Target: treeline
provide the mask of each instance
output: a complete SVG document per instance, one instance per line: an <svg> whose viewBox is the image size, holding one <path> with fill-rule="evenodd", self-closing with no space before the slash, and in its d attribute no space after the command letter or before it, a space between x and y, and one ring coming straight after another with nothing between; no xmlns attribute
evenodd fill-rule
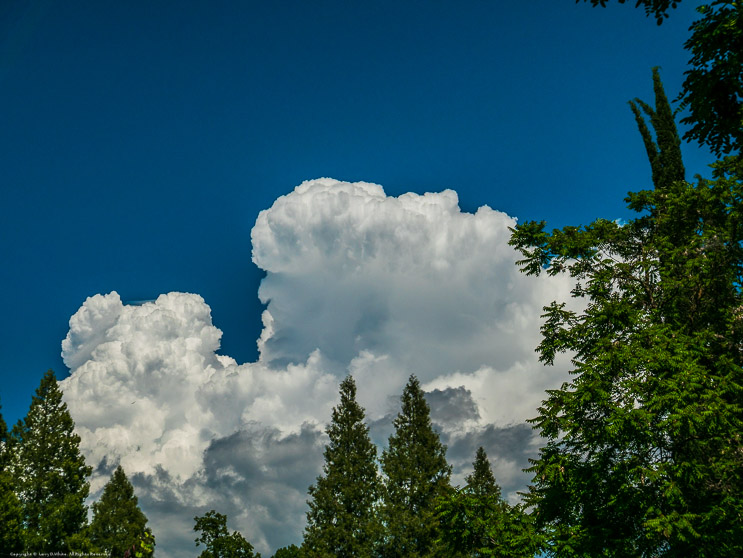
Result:
<svg viewBox="0 0 743 558"><path fill-rule="evenodd" d="M333 409L331 420L326 429L329 441L325 449L323 472L309 489L307 523L302 541L277 550L272 558L320 558L343 557L374 558L431 557L449 558L487 556L532 558L539 549L541 539L529 514L519 505L511 506L503 499L484 449L479 448L464 488L450 485L451 467L446 460L446 449L430 421L430 410L417 377L411 376L401 396L401 410L394 421L394 431L379 459L376 447L370 438L363 408L356 402L356 384L350 375L340 385L340 403ZM261 558L239 532L228 533L225 516L213 510L198 520L195 528L202 533L197 543L206 546L200 558Z"/></svg>
<svg viewBox="0 0 743 558"><path fill-rule="evenodd" d="M50 369L42 379L25 418L8 431L6 423L0 414L0 556L4 558L21 553L41 555L81 554L133 558L148 558L153 555L155 539L147 524L147 519L140 509L132 486L121 467L117 468L106 485L99 500L92 505L92 520L88 523L88 508L85 501L89 495L88 477L92 473L79 450L80 437L74 432L74 423L64 402L54 374Z"/></svg>
<svg viewBox="0 0 743 558"><path fill-rule="evenodd" d="M533 423L546 442L528 470L534 475L523 505L511 507L503 501L482 450L475 456L475 469L464 488L452 488L445 450L431 424L428 407L415 377L408 382L387 448L379 455L371 442L351 377L341 383L341 398L329 425L323 472L309 491L307 525L302 543L277 550L274 558L350 556L385 558L532 556L538 550L551 556L740 558L743 554L743 158L743 20L740 1L714 1L702 6L685 47L693 54L679 98L689 128L684 137L705 145L720 158L712 167L712 177L687 181L673 111L654 70L654 105L637 100L631 104L650 163L653 188L629 193L626 202L637 217L625 223L600 218L591 224L548 231L544 222L525 222L514 229L511 244L524 255L519 263L527 274L569 274L577 281L573 293L585 310L572 311L560 300L546 307L539 356L548 365L561 353L572 354L573 378L548 393ZM128 510L136 529L122 538L124 552L151 554L153 542L123 471L115 472L87 525L86 501L90 471L79 452L79 441L52 373L46 374L26 416L10 433L0 419L0 544L3 552L93 551L104 546L115 527L106 494ZM241 534L227 531L225 516L213 511L195 520L203 558L258 556ZM660 21L681 0L637 0Z"/></svg>
<svg viewBox="0 0 743 558"><path fill-rule="evenodd" d="M394 423L395 430L378 462L376 446L370 440L362 409L356 401L356 387L350 375L340 386L340 403L334 410L327 431L330 441L325 450L323 474L309 490L310 501L304 540L300 548L294 545L277 550L275 558L298 556L454 556L463 551L503 548L502 556L532 556L533 544L525 541L534 530L520 507L510 507L502 498L484 451L481 447L463 490L450 486L451 466L446 462L445 449L431 423L430 412L417 378L411 377L402 394L402 408ZM92 519L88 523L89 467L79 449L80 441L55 376L50 369L43 378L26 415L10 432L0 414L0 557L24 553L57 555L78 554L130 558L148 558L154 555L155 539L133 489L121 465L115 470L97 502L92 504ZM260 557L240 533L227 531L227 517L213 510L195 519L196 547L204 545L201 558L247 558Z"/></svg>
<svg viewBox="0 0 743 558"><path fill-rule="evenodd" d="M350 375L340 385L340 404L335 407L327 431L329 442L325 449L323 473L309 489L307 523L302 544L277 549L274 558L347 556L366 557L439 556L533 556L539 541L530 519L520 506L510 506L502 497L483 447L479 449L465 488L450 486L451 466L446 462L445 449L431 423L430 410L418 380L412 375L401 396L402 409L394 421L394 431L380 459L370 437L363 410L356 400L356 385ZM92 508L92 519L87 522L90 469L79 450L80 441L53 372L48 370L34 396L27 415L9 431L0 414L0 557L28 553L56 555L78 554L128 558L152 558L156 541L122 466L117 467ZM261 558L241 533L227 531L227 517L213 510L195 519L196 547L204 546L199 558Z"/></svg>
<svg viewBox="0 0 743 558"><path fill-rule="evenodd" d="M74 423L64 402L54 373L50 370L44 376L33 398L27 416L9 431L0 413L0 558L15 556L58 556L62 555L103 556L110 558L153 558L156 541L145 515L140 508L133 488L122 467L118 466L103 489L100 499L92 504L92 519L88 522L88 507L85 502L89 495L88 478L92 472L79 450L80 437L74 432ZM195 517L194 530L201 534L194 542L206 544L207 550L201 553L202 558L251 558L253 547L238 533L229 534L226 525L226 517L211 510L202 517Z"/></svg>
<svg viewBox="0 0 743 558"><path fill-rule="evenodd" d="M351 375L340 384L340 404L333 409L331 421L327 428L329 442L325 449L323 473L309 490L307 524L301 546L294 545L276 551L275 558L356 557L360 558L499 556L516 558L533 557L540 547L540 539L529 516L520 505L511 506L503 499L482 446L476 453L472 472L463 488L450 485L451 468L446 459L446 449L432 425L429 408L417 377L411 376L401 396L401 409L394 421L394 429L386 448L378 459L376 446L371 441L363 410L356 400L356 386Z"/></svg>

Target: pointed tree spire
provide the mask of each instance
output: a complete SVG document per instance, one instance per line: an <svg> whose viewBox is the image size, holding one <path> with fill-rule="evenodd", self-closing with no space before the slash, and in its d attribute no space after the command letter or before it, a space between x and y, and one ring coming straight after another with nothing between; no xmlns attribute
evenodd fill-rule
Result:
<svg viewBox="0 0 743 558"><path fill-rule="evenodd" d="M91 542L99 549L107 552L112 556L121 556L145 533L147 521L146 517L139 507L137 496L122 467L118 466L105 486L99 501L93 504L93 518L89 530Z"/></svg>
<svg viewBox="0 0 743 558"><path fill-rule="evenodd" d="M303 548L312 556L331 557L371 557L380 530L375 508L379 493L376 459L376 447L370 440L368 427L364 423L364 409L356 402L356 386L352 377L348 376L340 385L341 402L333 410L331 422L326 431L329 437L329 442L324 452L325 462L322 475L317 478L316 484L309 489L310 500Z"/></svg>
<svg viewBox="0 0 743 558"><path fill-rule="evenodd" d="M651 167L653 184L657 190L667 189L675 182L685 180L685 171L680 150L681 140L678 133L670 104L666 96L660 77L658 67L652 69L655 98L655 109L639 98L629 102L643 140ZM648 118L655 134L655 140L643 117L643 112Z"/></svg>
<svg viewBox="0 0 743 558"><path fill-rule="evenodd" d="M541 539L534 529L532 521L520 505L512 507L501 498L501 490L495 480L484 448L480 447L476 453L473 473L466 477L467 485L462 489L457 488L451 495L439 500L438 511L441 533L441 541L448 556L523 558L531 558L537 554L541 544Z"/></svg>
<svg viewBox="0 0 743 558"><path fill-rule="evenodd" d="M24 550L28 552L60 552L72 550L69 542L80 535L87 522L87 507L84 502L89 492L87 477L92 473L79 450L80 438L74 431L74 423L64 402L54 374L50 369L43 378L24 420L17 423L12 432L13 454L11 458L10 470L15 480L19 499L23 508L24 522Z"/></svg>
<svg viewBox="0 0 743 558"><path fill-rule="evenodd" d="M474 472L466 477L467 487L469 491L477 496L492 496L496 498L501 498L501 489L497 484L494 476L486 452L481 445L477 450L475 460L473 463Z"/></svg>
<svg viewBox="0 0 743 558"><path fill-rule="evenodd" d="M438 434L432 427L429 408L418 380L415 376L411 376L402 394L402 409L394 421L395 432L389 438L388 448L383 452L381 463L385 478L381 515L386 529L386 535L381 548L381 555L385 557L427 556L436 550L439 537L436 509L438 500L450 492L450 482L451 469L446 460L446 448L441 442Z"/></svg>

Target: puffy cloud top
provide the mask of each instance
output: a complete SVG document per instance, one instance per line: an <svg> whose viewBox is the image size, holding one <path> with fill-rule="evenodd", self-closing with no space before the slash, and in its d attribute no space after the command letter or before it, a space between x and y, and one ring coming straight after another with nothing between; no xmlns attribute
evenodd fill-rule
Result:
<svg viewBox="0 0 743 558"><path fill-rule="evenodd" d="M426 381L457 372L470 374L486 365L504 372L522 363L533 367L539 328L535 327L543 306L562 284L522 275L514 265L518 254L507 244L515 219L484 205L474 214L460 211L455 191L387 197L379 185L322 179L302 183L291 194L278 198L271 208L260 213L252 233L254 262L267 272L258 295L268 306L264 319L272 329L261 338L261 359L269 363L302 362L311 351L318 349L342 371L362 355L388 356L385 367L417 374ZM403 378L393 384L399 389Z"/></svg>
<svg viewBox="0 0 743 558"><path fill-rule="evenodd" d="M399 395L410 374L415 373L430 393L432 409L460 477L474 457L471 448L483 443L491 456L507 493L520 487L533 438L522 420L533 415L545 388L559 384L564 376L540 367L535 356L542 305L568 296L568 280L525 277L515 268L516 254L507 244L515 218L483 206L473 214L460 211L455 191L388 197L378 184L342 182L326 178L305 182L259 214L251 235L254 262L267 272L258 294L265 304L259 362L240 364L219 353L221 331L212 324L210 309L199 295L173 292L138 306L124 305L116 292L90 297L70 320L70 331L62 344L64 360L72 374L61 385L80 434L86 459L97 469L92 489L99 490L119 462L140 488L140 502L159 512L149 517L158 534L158 554L168 557L193 552L192 542L183 539L184 514L219 508L263 552L300 540L307 485L319 472L322 458L323 428L337 399L338 382L349 372L354 375L376 439L383 440L399 407Z"/></svg>

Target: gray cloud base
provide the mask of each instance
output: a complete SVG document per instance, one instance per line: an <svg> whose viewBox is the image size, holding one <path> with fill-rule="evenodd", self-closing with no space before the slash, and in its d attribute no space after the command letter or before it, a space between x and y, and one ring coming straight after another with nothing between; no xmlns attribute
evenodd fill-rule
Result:
<svg viewBox="0 0 743 558"><path fill-rule="evenodd" d="M61 385L79 432L87 461L94 466L93 493L100 491L113 467L120 462L132 479L158 538L158 555L167 557L197 555L192 536L193 516L213 508L228 515L231 528L240 530L263 554L301 539L308 487L321 471L325 424L337 399L338 382L349 372L356 378L360 402L366 407L374 441L385 444L405 381L412 372L420 378L459 482L469 470L477 446L484 445L506 494L513 498L527 480L521 470L538 445L525 419L533 416L545 390L565 380L565 366L545 370L536 360L541 308L552 299L567 299L570 286L566 279L523 277L514 265L517 256L507 243L515 219L484 206L473 214L460 211L455 191L387 197L379 185L320 179L304 183L259 214L251 235L254 262L267 272L258 294L266 306L257 362L240 364L218 352L222 332L212 324L209 306L196 294L170 293L136 306L123 304L116 292L90 297L70 320L70 330L63 344L63 356L72 373Z"/></svg>

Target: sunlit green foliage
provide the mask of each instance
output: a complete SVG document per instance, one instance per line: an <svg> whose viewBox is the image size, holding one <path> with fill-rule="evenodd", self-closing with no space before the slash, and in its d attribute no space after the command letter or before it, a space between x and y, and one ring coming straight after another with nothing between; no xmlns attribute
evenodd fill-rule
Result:
<svg viewBox="0 0 743 558"><path fill-rule="evenodd" d="M556 556L656 556L735 557L743 554L743 317L741 287L743 264L743 162L730 156L714 165L712 179L685 183L674 123L658 116L671 112L656 78L656 107L649 113L656 140L652 140L648 127L639 126L650 155L655 189L631 193L626 201L639 216L625 225L602 219L583 227L568 227L548 233L543 222L518 225L510 242L525 255L520 263L527 274L570 272L577 282L572 295L586 303L585 311L572 311L561 301L546 308L539 355L549 365L559 352L573 354L573 380L549 392L534 423L548 442L532 465L533 485L528 498Z"/></svg>

